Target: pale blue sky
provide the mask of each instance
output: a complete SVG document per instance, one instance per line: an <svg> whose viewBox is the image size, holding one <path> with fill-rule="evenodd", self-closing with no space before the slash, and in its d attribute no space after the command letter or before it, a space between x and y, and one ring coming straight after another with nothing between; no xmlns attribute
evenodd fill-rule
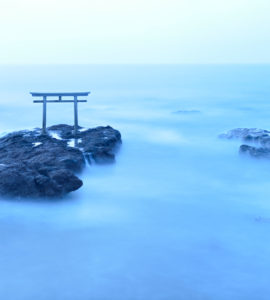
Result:
<svg viewBox="0 0 270 300"><path fill-rule="evenodd" d="M0 0L0 63L261 63L270 62L270 0L135 0Z"/></svg>

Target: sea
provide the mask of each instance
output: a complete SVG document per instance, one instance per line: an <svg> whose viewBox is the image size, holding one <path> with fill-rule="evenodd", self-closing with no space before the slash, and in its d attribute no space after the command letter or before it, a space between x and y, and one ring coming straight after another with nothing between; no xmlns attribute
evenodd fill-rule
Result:
<svg viewBox="0 0 270 300"><path fill-rule="evenodd" d="M270 161L238 155L241 141L220 139L219 134L238 127L270 129L270 65L1 65L0 70L0 136L12 131L40 127L42 120L42 105L34 102L29 92L68 92L91 91L87 103L79 103L79 124L84 127L111 126L121 132L123 143L116 155L116 163L107 165L88 165L80 176L84 183L82 188L60 199L14 199L0 197L0 299L13 300L214 300L254 300L270 299ZM73 104L48 104L47 120L49 125L64 123L73 125Z"/></svg>

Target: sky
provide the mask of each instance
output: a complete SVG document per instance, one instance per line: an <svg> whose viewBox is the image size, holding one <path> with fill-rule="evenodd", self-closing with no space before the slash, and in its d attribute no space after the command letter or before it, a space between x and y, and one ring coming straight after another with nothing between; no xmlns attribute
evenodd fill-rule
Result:
<svg viewBox="0 0 270 300"><path fill-rule="evenodd" d="M0 63L11 64L34 64L67 63L74 64L97 63L138 63L142 64L149 63L253 63L270 63L270 20L269 16L270 0L96 0L0 0Z"/></svg>

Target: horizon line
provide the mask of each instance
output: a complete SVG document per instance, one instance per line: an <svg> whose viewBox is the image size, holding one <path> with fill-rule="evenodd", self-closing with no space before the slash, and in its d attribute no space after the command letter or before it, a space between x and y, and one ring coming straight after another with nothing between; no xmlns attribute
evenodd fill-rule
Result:
<svg viewBox="0 0 270 300"><path fill-rule="evenodd" d="M32 66L38 66L63 65L75 65L79 66L88 65L120 65L145 66L150 65L148 66L155 65L162 65L166 66L171 65L171 66L178 65L203 65L201 66L208 65L259 65L270 65L270 62L231 62L225 63L227 62L207 63L183 63L153 63L102 63L90 63L92 62L84 63L51 63L24 63L20 62L16 63L1 63L0 61L0 65L5 66L21 66L25 65Z"/></svg>

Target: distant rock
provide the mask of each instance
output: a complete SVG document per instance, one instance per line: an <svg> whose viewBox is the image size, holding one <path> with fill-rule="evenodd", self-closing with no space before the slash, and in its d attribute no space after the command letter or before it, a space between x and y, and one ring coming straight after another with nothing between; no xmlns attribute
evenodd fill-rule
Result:
<svg viewBox="0 0 270 300"><path fill-rule="evenodd" d="M102 163L113 162L115 158L114 152L118 144L121 144L121 135L118 131L109 126L90 129L80 129L76 139L74 138L73 127L65 124L48 127L48 134L42 135L40 129L36 129L32 131L25 130L8 134L0 139L0 194L3 195L29 197L40 197L45 196L49 197L62 195L78 189L84 184L75 174L81 171L85 165L85 158L90 162Z"/></svg>
<svg viewBox="0 0 270 300"><path fill-rule="evenodd" d="M259 142L264 144L266 143L270 143L270 131L261 129L253 128L238 128L230 130L227 132L219 135L220 138L236 139L240 139L244 141L246 141Z"/></svg>
<svg viewBox="0 0 270 300"><path fill-rule="evenodd" d="M179 110L172 113L177 114L193 114L200 113L200 111L198 110Z"/></svg>
<svg viewBox="0 0 270 300"><path fill-rule="evenodd" d="M270 131L262 129L252 128L237 128L229 131L218 136L221 138L234 139L239 139L247 144L240 145L239 152L242 154L247 154L253 157L258 158L265 158L270 159Z"/></svg>
<svg viewBox="0 0 270 300"><path fill-rule="evenodd" d="M270 223L270 218L268 217L264 217L258 216L254 218L255 222L262 223Z"/></svg>

